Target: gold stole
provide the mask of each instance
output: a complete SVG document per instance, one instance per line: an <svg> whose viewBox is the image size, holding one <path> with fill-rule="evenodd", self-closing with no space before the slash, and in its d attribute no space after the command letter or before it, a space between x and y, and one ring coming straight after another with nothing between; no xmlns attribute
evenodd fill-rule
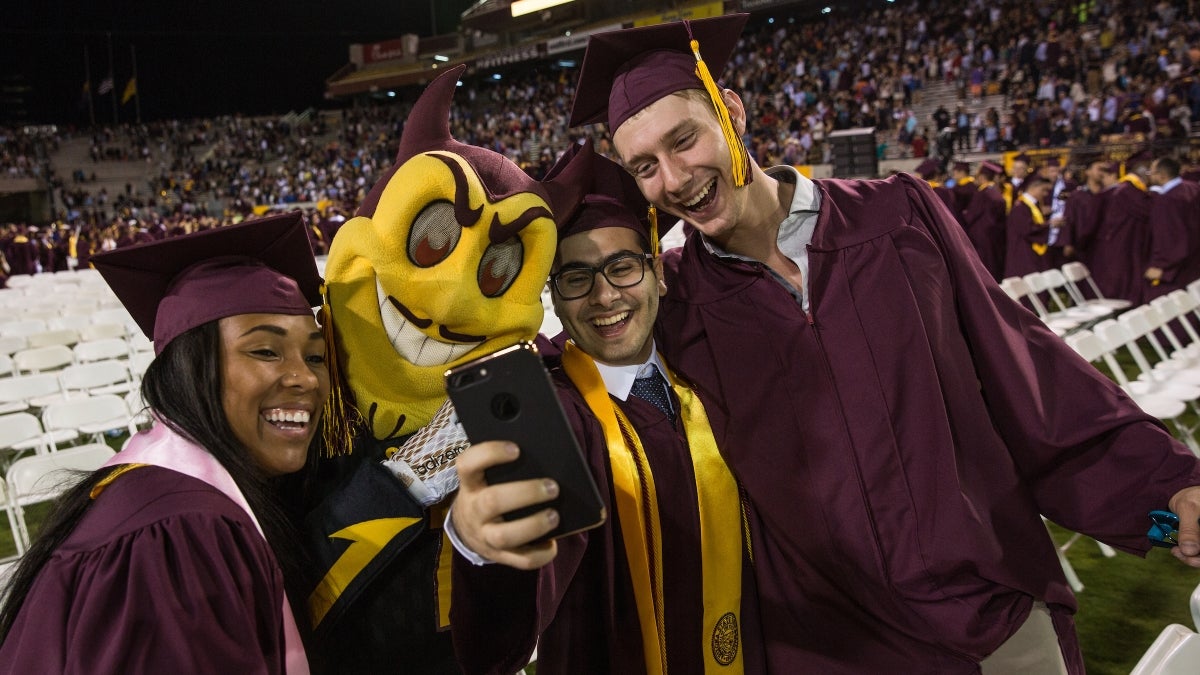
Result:
<svg viewBox="0 0 1200 675"><path fill-rule="evenodd" d="M662 583L663 569L658 501L653 476L638 435L621 409L613 402L592 359L571 342L566 343L562 365L602 427L609 454L617 511L636 601L648 675L667 673ZM721 456L702 404L693 391L681 383L673 372L669 372L672 387L680 403L682 419L694 468L700 520L704 622L705 635L700 636L706 675L743 673L740 625L742 554L741 502L737 483Z"/></svg>
<svg viewBox="0 0 1200 675"><path fill-rule="evenodd" d="M1002 184L1001 191L1005 201L1006 207L1006 215L1011 212L1014 198L1014 186L1010 183L1006 182Z"/></svg>
<svg viewBox="0 0 1200 675"><path fill-rule="evenodd" d="M1147 192L1147 187L1137 174L1132 173L1128 173L1120 179L1120 182L1127 182L1129 183L1143 192Z"/></svg>
<svg viewBox="0 0 1200 675"><path fill-rule="evenodd" d="M1021 193L1019 198L1031 211L1033 222L1039 226L1044 226L1045 221L1038 202L1027 193ZM1044 256L1048 249L1048 245L1035 242L1031 243L1032 250L1039 256Z"/></svg>

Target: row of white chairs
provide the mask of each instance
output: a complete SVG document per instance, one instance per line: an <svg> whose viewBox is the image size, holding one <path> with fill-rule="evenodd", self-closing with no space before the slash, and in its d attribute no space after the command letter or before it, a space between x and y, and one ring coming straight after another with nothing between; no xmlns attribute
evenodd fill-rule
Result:
<svg viewBox="0 0 1200 675"><path fill-rule="evenodd" d="M73 312L58 308L46 310L31 310L24 313L4 312L0 321L0 335L11 336L26 336L47 331L68 329L83 333L96 330L93 326L100 324L115 324L124 328L123 336L137 331L137 326L129 312L122 306L97 309L92 308L84 312Z"/></svg>
<svg viewBox="0 0 1200 675"><path fill-rule="evenodd" d="M68 399L48 404L41 412L40 417L27 412L12 413L0 416L0 451L6 452L5 459L31 451L40 454L56 453L61 447L83 442L103 442L106 432L134 432L148 420L139 393L131 390L124 396L112 394Z"/></svg>
<svg viewBox="0 0 1200 675"><path fill-rule="evenodd" d="M23 349L9 356L0 353L0 375L11 373L15 375L26 374L34 374L56 370L72 365L112 359L129 360L153 354L152 347L148 341L144 345L121 338L107 338L84 342L80 342L71 347L64 345L52 345Z"/></svg>
<svg viewBox="0 0 1200 675"><path fill-rule="evenodd" d="M18 412L33 408L42 408L57 401L92 395L120 393L137 389L142 375L153 359L153 353L146 352L127 360L109 359L86 363L73 364L54 372L0 377L0 413Z"/></svg>
<svg viewBox="0 0 1200 675"><path fill-rule="evenodd" d="M1010 277L1001 281L1001 287L1010 297L1030 307L1052 331L1061 336L1109 317L1129 307L1131 303L1125 300L1105 298L1084 263L1073 261L1059 268L1028 274L1023 277ZM1042 299L1043 295L1049 298L1053 310Z"/></svg>

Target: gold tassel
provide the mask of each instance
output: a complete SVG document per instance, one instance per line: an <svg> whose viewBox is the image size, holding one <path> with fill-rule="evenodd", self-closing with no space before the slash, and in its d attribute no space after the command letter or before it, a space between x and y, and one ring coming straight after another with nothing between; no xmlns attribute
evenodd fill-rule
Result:
<svg viewBox="0 0 1200 675"><path fill-rule="evenodd" d="M652 255L658 256L660 251L660 244L658 230L657 210L652 204L648 208L648 216L650 240L649 243Z"/></svg>
<svg viewBox="0 0 1200 675"><path fill-rule="evenodd" d="M689 44L696 58L696 73L712 101L718 120L730 150L734 185L739 188L751 181L749 155L741 139L734 128L728 109L723 100L722 95L701 56L697 39L691 39Z"/></svg>
<svg viewBox="0 0 1200 675"><path fill-rule="evenodd" d="M359 418L356 408L347 401L345 384L341 376L327 285L322 284L320 291L322 298L321 314L323 335L326 347L326 360L330 381L330 389L325 408L323 432L324 447L323 454L329 458L352 453L353 441Z"/></svg>

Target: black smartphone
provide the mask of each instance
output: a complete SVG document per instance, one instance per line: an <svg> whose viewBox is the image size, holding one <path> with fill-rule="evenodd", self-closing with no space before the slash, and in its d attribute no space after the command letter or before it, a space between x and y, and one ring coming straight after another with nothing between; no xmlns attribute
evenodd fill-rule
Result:
<svg viewBox="0 0 1200 675"><path fill-rule="evenodd" d="M559 526L538 541L548 540L595 527L603 523L606 515L597 487L559 402L549 375L534 344L521 342L513 346L448 370L445 374L447 392L468 437L472 443L496 440L510 441L519 445L520 453L516 460L489 468L485 473L489 484L539 478L554 478L561 489L556 499L507 513L505 519L517 519L550 507L557 509L560 517Z"/></svg>

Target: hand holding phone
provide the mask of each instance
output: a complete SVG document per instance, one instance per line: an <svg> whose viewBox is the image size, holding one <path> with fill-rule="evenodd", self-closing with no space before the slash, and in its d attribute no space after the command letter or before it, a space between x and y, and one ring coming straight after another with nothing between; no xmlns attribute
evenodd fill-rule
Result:
<svg viewBox="0 0 1200 675"><path fill-rule="evenodd" d="M602 500L560 404L549 376L533 343L522 342L511 347L452 369L446 373L447 391L471 443L497 440L514 442L521 450L515 461L489 467L485 473L489 484L531 479L552 478L559 484L559 494L554 500L505 513L505 520L516 520L549 507L556 509L560 518L558 526L539 541L563 536L603 524L606 516Z"/></svg>

